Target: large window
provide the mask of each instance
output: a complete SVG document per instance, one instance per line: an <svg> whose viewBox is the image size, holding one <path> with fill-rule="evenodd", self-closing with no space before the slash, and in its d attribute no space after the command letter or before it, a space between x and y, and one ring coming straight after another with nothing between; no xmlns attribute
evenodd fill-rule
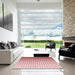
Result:
<svg viewBox="0 0 75 75"><path fill-rule="evenodd" d="M35 35L36 39L37 40L39 40L37 39L42 40L46 39L47 35L49 37L55 37L62 36L62 28L63 30L62 25L62 10L19 10L20 16L21 31L21 33L23 37L22 39L25 40L29 40L27 39L32 40ZM30 38L31 37L33 38Z"/></svg>

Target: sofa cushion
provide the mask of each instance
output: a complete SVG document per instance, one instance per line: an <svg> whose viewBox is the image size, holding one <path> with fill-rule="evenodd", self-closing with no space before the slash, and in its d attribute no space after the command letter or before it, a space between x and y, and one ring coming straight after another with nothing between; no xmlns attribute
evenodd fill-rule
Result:
<svg viewBox="0 0 75 75"><path fill-rule="evenodd" d="M10 42L11 48L16 48L18 46L16 42Z"/></svg>
<svg viewBox="0 0 75 75"><path fill-rule="evenodd" d="M8 49L11 49L11 45L8 43L7 42Z"/></svg>
<svg viewBox="0 0 75 75"><path fill-rule="evenodd" d="M75 53L75 44L71 44L69 47L69 50L73 53Z"/></svg>
<svg viewBox="0 0 75 75"><path fill-rule="evenodd" d="M8 49L8 47L6 43L2 42L0 42L0 49Z"/></svg>

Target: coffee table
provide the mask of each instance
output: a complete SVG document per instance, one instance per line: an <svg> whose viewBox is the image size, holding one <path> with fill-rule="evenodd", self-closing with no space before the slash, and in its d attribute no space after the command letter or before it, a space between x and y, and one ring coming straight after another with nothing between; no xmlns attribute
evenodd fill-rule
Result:
<svg viewBox="0 0 75 75"><path fill-rule="evenodd" d="M48 52L44 50L35 50L34 53L34 55L32 56L37 57L49 57L49 52Z"/></svg>

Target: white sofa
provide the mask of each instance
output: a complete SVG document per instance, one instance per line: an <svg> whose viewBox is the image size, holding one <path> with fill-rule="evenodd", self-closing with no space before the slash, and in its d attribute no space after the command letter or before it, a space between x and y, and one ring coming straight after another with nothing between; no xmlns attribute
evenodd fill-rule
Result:
<svg viewBox="0 0 75 75"><path fill-rule="evenodd" d="M6 49L0 49L0 64L11 64L19 55L23 53L24 49L24 47L20 46L16 47L18 48L9 49L5 50Z"/></svg>

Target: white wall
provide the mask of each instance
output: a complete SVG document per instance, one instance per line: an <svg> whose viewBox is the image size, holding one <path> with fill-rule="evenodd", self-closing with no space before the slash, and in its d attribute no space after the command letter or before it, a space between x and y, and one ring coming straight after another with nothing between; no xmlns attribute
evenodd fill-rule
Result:
<svg viewBox="0 0 75 75"><path fill-rule="evenodd" d="M17 43L16 37L17 39L15 32L12 32L3 28L0 27L0 41L16 41Z"/></svg>
<svg viewBox="0 0 75 75"><path fill-rule="evenodd" d="M11 2L8 0L4 2L4 0L2 2L6 5L9 10L13 15L13 31L10 31L6 29L0 27L0 41L13 41L18 42L18 32L17 19L17 10L15 4L12 3L14 2Z"/></svg>

